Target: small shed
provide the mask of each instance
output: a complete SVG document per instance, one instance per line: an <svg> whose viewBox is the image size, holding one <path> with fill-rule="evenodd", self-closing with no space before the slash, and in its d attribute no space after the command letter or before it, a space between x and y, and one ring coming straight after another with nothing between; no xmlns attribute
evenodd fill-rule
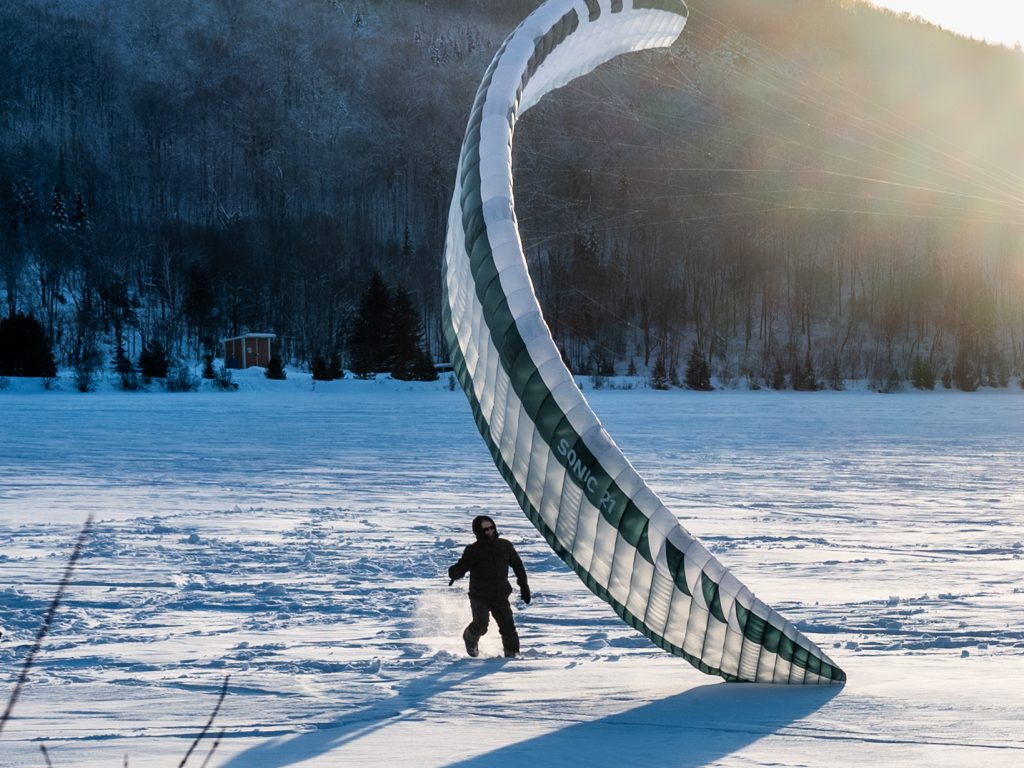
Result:
<svg viewBox="0 0 1024 768"><path fill-rule="evenodd" d="M276 335L272 333L248 333L240 336L223 339L225 367L231 369L243 369L253 366L267 367L271 356L271 344Z"/></svg>

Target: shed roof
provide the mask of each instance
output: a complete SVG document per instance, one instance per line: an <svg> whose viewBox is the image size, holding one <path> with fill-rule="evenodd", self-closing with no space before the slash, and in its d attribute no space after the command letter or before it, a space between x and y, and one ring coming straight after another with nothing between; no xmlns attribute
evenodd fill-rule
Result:
<svg viewBox="0 0 1024 768"><path fill-rule="evenodd" d="M222 343L241 339L254 338L276 338L276 333L247 333L239 336L221 339Z"/></svg>

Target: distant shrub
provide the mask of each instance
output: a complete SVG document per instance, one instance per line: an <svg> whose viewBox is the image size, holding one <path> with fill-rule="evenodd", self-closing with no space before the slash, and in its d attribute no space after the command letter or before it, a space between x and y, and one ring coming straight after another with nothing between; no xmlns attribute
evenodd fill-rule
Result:
<svg viewBox="0 0 1024 768"><path fill-rule="evenodd" d="M795 391L816 391L820 388L809 352L808 352L803 363L795 362L791 372L791 380L792 386Z"/></svg>
<svg viewBox="0 0 1024 768"><path fill-rule="evenodd" d="M213 387L222 391L234 391L238 389L238 384L233 381L232 375L230 370L222 366L217 370L217 374L213 382Z"/></svg>
<svg viewBox="0 0 1024 768"><path fill-rule="evenodd" d="M9 387L10 383L9 379L4 376L0 376L0 391L5 390Z"/></svg>
<svg viewBox="0 0 1024 768"><path fill-rule="evenodd" d="M84 363L80 363L75 367L74 378L76 388L79 392L86 393L94 391L96 387L96 375L90 366Z"/></svg>
<svg viewBox="0 0 1024 768"><path fill-rule="evenodd" d="M721 389L736 390L738 386L737 376L732 361L725 359L717 375L719 385Z"/></svg>
<svg viewBox="0 0 1024 768"><path fill-rule="evenodd" d="M182 365L178 365L166 376L165 385L168 392L188 392L197 391L199 386L199 379L193 375L187 366Z"/></svg>
<svg viewBox="0 0 1024 768"><path fill-rule="evenodd" d="M883 393L896 393L903 390L903 381L898 371L893 367L884 381L877 383L875 387L876 391Z"/></svg>
<svg viewBox="0 0 1024 768"><path fill-rule="evenodd" d="M116 386L123 391L130 392L138 391L144 389L142 380L137 371L133 369L119 375Z"/></svg>
<svg viewBox="0 0 1024 768"><path fill-rule="evenodd" d="M206 354L203 358L203 363L202 378L206 380L211 380L216 378L216 372L213 363L213 354Z"/></svg>
<svg viewBox="0 0 1024 768"><path fill-rule="evenodd" d="M984 379L984 383L991 387L1004 388L1008 386L1010 378L1010 373L1009 368L1004 358L1000 354L993 352L986 361L984 368L985 372Z"/></svg>

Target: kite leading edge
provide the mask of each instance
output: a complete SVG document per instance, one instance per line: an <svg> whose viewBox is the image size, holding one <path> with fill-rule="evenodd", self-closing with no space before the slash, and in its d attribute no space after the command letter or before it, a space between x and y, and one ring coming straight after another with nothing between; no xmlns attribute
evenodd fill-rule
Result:
<svg viewBox="0 0 1024 768"><path fill-rule="evenodd" d="M640 477L599 422L564 364L545 322L530 279L515 217L512 174L512 138L516 119L544 95L623 53L672 45L684 28L688 11L682 0L548 0L525 19L501 46L487 70L475 98L460 156L445 245L443 323L451 361L496 465L528 517L552 547L594 593L609 603L621 618L666 651L683 658L702 671L732 681L811 684L843 683L847 675L815 644L745 587L682 525Z"/></svg>

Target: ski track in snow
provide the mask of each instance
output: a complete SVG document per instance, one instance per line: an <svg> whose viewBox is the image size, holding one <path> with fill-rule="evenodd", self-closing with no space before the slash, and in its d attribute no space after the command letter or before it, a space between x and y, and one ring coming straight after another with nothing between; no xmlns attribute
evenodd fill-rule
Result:
<svg viewBox="0 0 1024 768"><path fill-rule="evenodd" d="M846 688L799 689L724 684L663 653L623 623L571 574L526 521L486 455L462 395L439 385L339 382L312 388L297 375L276 387L246 372L238 394L0 393L0 658L4 691L10 690L54 593L79 527L90 511L98 517L65 600L0 745L0 766L39 765L44 743L55 765L176 765L213 709L224 675L231 674L229 692L213 730L227 729L211 766L366 765L370 760L439 766L617 764L628 758L677 765L1024 765L1018 715L1024 702L1024 491L1020 486L1024 398L1019 392L870 394L592 392L590 397L614 439L685 524L749 586L832 654L850 675ZM469 617L464 583L448 589L444 572L469 540L469 520L486 510L524 557L535 596L532 606L516 608L525 654L507 662L494 627L481 643L484 659L466 660L459 635Z"/></svg>

